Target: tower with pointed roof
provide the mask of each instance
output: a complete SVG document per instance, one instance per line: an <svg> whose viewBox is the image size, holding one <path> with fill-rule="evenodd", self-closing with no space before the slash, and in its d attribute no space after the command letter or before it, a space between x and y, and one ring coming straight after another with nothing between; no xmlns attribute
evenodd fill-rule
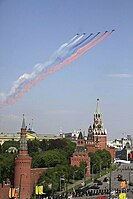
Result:
<svg viewBox="0 0 133 199"><path fill-rule="evenodd" d="M19 144L20 142L19 153L15 160L15 167L14 184L17 189L18 187L19 193L20 198L25 199L30 199L31 193L31 164L32 158L29 156L28 151L27 141L26 136L27 128L25 124L25 119L23 114L22 126L21 129L21 134Z"/></svg>
<svg viewBox="0 0 133 199"><path fill-rule="evenodd" d="M93 140L94 138L94 144L95 142L97 146L98 145L100 149L105 149L107 146L107 132L105 128L104 130L102 118L102 113L100 109L99 100L100 99L97 99L96 110L96 112L94 114L94 119L93 128L94 136Z"/></svg>
<svg viewBox="0 0 133 199"><path fill-rule="evenodd" d="M76 148L75 152L74 152L72 157L71 158L71 165L73 166L77 166L79 167L81 162L86 162L87 166L87 176L90 176L90 156L89 158L85 145L85 141L82 133L81 130L77 139Z"/></svg>
<svg viewBox="0 0 133 199"><path fill-rule="evenodd" d="M105 149L107 146L107 132L103 127L102 117L102 113L100 109L99 103L99 99L97 99L96 108L96 110L94 114L94 118L93 127L90 126L88 130L88 134L87 141L91 143L91 142L97 147L100 149Z"/></svg>
<svg viewBox="0 0 133 199"><path fill-rule="evenodd" d="M96 110L94 114L94 119L92 127L91 124L88 129L88 132L87 139L85 140L81 132L80 133L78 137L76 145L76 149L71 158L71 165L75 166L73 165L79 166L81 161L85 161L86 162L89 169L90 169L90 157L88 157L88 153L91 152L95 153L98 149L102 150L104 149L110 152L111 158L113 161L115 156L115 151L114 147L108 147L107 144L107 131L104 129L103 124L102 117L102 113L100 109L99 103L99 99L97 99L96 108ZM89 172L87 168L87 172L88 177L90 174L90 170Z"/></svg>

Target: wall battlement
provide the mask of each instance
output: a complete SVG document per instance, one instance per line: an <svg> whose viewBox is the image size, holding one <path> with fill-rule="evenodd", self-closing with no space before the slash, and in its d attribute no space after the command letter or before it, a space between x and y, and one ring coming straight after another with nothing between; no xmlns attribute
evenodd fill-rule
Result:
<svg viewBox="0 0 133 199"><path fill-rule="evenodd" d="M3 183L0 183L0 199L9 199L9 190L11 186L11 184L8 178L5 182L4 180Z"/></svg>

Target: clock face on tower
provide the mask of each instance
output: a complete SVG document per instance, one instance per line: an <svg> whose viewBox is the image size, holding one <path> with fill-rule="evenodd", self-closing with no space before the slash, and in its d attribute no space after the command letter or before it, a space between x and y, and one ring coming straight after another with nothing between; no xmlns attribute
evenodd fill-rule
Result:
<svg viewBox="0 0 133 199"><path fill-rule="evenodd" d="M101 125L99 123L97 127L99 130L101 127Z"/></svg>

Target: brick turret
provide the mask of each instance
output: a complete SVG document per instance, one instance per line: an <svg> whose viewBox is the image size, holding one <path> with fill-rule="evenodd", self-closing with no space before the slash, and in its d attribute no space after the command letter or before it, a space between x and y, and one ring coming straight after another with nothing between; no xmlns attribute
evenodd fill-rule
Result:
<svg viewBox="0 0 133 199"><path fill-rule="evenodd" d="M21 135L19 143L20 143L19 154L16 158L15 161L15 175L14 182L15 188L19 188L19 194L21 199L30 199L31 193L31 163L32 159L28 154L28 150L26 137L27 127L25 125L25 119L23 114L23 118L21 131Z"/></svg>
<svg viewBox="0 0 133 199"><path fill-rule="evenodd" d="M86 162L87 166L87 176L90 176L90 157L89 157L85 147L85 142L84 138L82 134L82 132L80 132L77 140L76 148L75 152L74 152L72 157L71 158L71 165L73 166L77 166L79 167L81 162Z"/></svg>

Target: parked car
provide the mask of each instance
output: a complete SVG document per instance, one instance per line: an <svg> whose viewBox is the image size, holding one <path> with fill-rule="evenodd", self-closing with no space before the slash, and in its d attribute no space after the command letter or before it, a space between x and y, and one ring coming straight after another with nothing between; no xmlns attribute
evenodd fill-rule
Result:
<svg viewBox="0 0 133 199"><path fill-rule="evenodd" d="M108 182L109 180L106 176L103 180L103 182Z"/></svg>
<svg viewBox="0 0 133 199"><path fill-rule="evenodd" d="M133 182L131 182L127 185L132 186L133 186Z"/></svg>
<svg viewBox="0 0 133 199"><path fill-rule="evenodd" d="M100 188L97 184L93 184L95 185L90 186L90 189L99 189Z"/></svg>
<svg viewBox="0 0 133 199"><path fill-rule="evenodd" d="M100 181L96 183L98 184L96 185L100 185L104 184Z"/></svg>
<svg viewBox="0 0 133 199"><path fill-rule="evenodd" d="M98 185L102 185L103 184L101 180L95 179L94 182L95 183Z"/></svg>
<svg viewBox="0 0 133 199"><path fill-rule="evenodd" d="M118 181L123 181L122 177L123 178L124 177L120 174L119 173L117 177Z"/></svg>

